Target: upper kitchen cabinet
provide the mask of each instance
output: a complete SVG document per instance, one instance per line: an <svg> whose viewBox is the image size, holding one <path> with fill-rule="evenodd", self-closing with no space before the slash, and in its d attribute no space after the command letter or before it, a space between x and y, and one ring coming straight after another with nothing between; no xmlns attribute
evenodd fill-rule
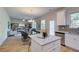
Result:
<svg viewBox="0 0 79 59"><path fill-rule="evenodd" d="M65 14L66 10L60 10L58 11L57 12L57 25L66 25L66 23Z"/></svg>

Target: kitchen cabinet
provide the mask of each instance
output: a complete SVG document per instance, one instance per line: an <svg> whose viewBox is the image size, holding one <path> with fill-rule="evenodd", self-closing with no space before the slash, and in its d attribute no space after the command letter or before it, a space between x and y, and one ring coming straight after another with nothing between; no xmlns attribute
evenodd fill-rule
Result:
<svg viewBox="0 0 79 59"><path fill-rule="evenodd" d="M39 33L39 35L35 34L37 35L31 35L30 37L32 38L31 43L31 51L34 52L59 52L60 50L60 40L61 38L57 36L48 36L47 38L43 39L42 38Z"/></svg>
<svg viewBox="0 0 79 59"><path fill-rule="evenodd" d="M32 41L32 52L56 52L60 51L60 42L59 44L60 40L58 40L53 42L47 43L49 44L41 45L39 44L33 40Z"/></svg>
<svg viewBox="0 0 79 59"><path fill-rule="evenodd" d="M65 45L74 49L78 50L79 52L79 36L74 34L65 34Z"/></svg>
<svg viewBox="0 0 79 59"><path fill-rule="evenodd" d="M59 10L61 11L57 11L57 25L66 25L66 23L65 14L66 10Z"/></svg>

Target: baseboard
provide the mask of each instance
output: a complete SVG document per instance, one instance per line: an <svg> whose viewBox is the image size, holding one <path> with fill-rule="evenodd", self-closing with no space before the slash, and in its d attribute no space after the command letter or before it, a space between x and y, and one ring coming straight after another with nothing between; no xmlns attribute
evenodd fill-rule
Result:
<svg viewBox="0 0 79 59"><path fill-rule="evenodd" d="M7 38L8 37L1 37L0 40L0 47L2 45Z"/></svg>
<svg viewBox="0 0 79 59"><path fill-rule="evenodd" d="M75 51L73 52L79 52L79 50L73 48L65 45L65 47L69 48L73 50Z"/></svg>

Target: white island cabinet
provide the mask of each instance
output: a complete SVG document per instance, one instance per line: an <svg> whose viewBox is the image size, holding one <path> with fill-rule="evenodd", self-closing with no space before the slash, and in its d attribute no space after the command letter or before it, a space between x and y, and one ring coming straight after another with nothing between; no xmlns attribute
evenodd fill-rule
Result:
<svg viewBox="0 0 79 59"><path fill-rule="evenodd" d="M32 38L31 43L31 51L34 52L56 52L60 51L60 40L61 38L57 36L48 36L48 37L44 39L39 35L31 35L33 36L29 36Z"/></svg>

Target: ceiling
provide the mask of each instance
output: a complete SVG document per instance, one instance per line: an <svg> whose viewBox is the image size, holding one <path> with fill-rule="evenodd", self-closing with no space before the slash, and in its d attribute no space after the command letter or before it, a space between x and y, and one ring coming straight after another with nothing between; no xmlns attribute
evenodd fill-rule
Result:
<svg viewBox="0 0 79 59"><path fill-rule="evenodd" d="M11 18L24 19L33 19L44 15L50 12L51 10L54 11L60 7L5 7L6 10L8 14Z"/></svg>

